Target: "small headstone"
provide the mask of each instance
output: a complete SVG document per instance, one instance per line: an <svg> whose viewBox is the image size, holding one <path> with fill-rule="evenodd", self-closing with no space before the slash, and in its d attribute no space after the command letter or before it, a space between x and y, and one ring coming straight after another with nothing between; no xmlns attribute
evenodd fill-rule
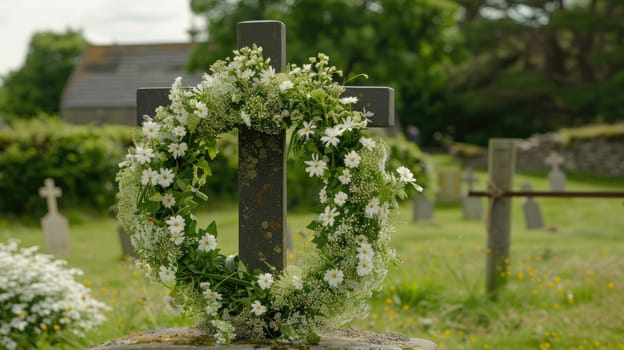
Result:
<svg viewBox="0 0 624 350"><path fill-rule="evenodd" d="M44 182L44 187L39 189L39 195L47 199L48 212L41 220L41 224L44 234L47 252L53 254L62 254L70 252L69 228L67 219L59 213L56 200L63 194L59 187L55 187L54 180L48 177Z"/></svg>
<svg viewBox="0 0 624 350"><path fill-rule="evenodd" d="M468 196L468 192L473 190L473 185L478 181L476 177L474 177L473 171L471 167L468 167L465 173L461 180L466 183L468 188L462 199L464 219L469 220L479 220L483 217L483 212L482 197L472 197Z"/></svg>
<svg viewBox="0 0 624 350"><path fill-rule="evenodd" d="M461 175L459 170L455 169L441 169L438 173L438 185L439 190L436 198L436 202L443 203L459 203L461 199Z"/></svg>
<svg viewBox="0 0 624 350"><path fill-rule="evenodd" d="M531 196L527 196L524 200L523 204L523 208L526 222L527 226L527 229L538 229L543 228L543 220L540 206ZM523 191L532 191L531 184L525 183L521 186Z"/></svg>
<svg viewBox="0 0 624 350"><path fill-rule="evenodd" d="M118 225L118 233L121 245L122 251L122 257L136 258L137 256L136 252L133 245L132 244L130 236L126 230L124 229L122 225Z"/></svg>
<svg viewBox="0 0 624 350"><path fill-rule="evenodd" d="M434 205L432 201L427 197L423 195L416 195L413 200L413 220L418 222L423 221L430 221L433 219Z"/></svg>
<svg viewBox="0 0 624 350"><path fill-rule="evenodd" d="M565 191L566 183L566 177L560 167L564 162L564 158L553 150L545 160L546 164L551 166L551 169L548 175L548 178L550 185L552 191Z"/></svg>

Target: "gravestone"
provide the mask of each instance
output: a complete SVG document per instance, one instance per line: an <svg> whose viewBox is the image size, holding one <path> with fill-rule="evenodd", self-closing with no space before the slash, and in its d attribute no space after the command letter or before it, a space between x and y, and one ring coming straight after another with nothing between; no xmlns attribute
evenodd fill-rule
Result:
<svg viewBox="0 0 624 350"><path fill-rule="evenodd" d="M62 192L60 188L55 186L54 180L47 177L44 181L44 187L39 188L39 195L47 200L48 213L41 219L41 224L45 239L46 247L47 252L53 254L64 254L70 252L69 225L67 219L58 212L57 202L57 198L62 196Z"/></svg>
<svg viewBox="0 0 624 350"><path fill-rule="evenodd" d="M286 187L285 165L286 155L285 132L269 135L242 126L238 133L239 161L240 166L238 179L239 201L239 257L253 270L258 269L263 270L274 269L279 272L284 268L286 253L285 245L286 215ZM241 48L255 44L262 47L264 56L270 58L271 65L277 73L283 71L286 62L285 25L278 21L249 21L239 23L237 27L237 47ZM368 127L385 127L394 125L394 90L387 87L373 87L347 86L343 96L354 96L359 99L352 107L356 110L365 110L373 113ZM143 114L151 115L157 107L169 104L169 88L146 88L137 90L137 124L143 123ZM256 158L259 154L267 155L260 161Z"/></svg>
<svg viewBox="0 0 624 350"><path fill-rule="evenodd" d="M523 207L527 228L528 229L538 229L543 228L543 220L540 206L531 196L527 196L523 202ZM532 191L532 186L528 183L523 183L522 188L523 191Z"/></svg>
<svg viewBox="0 0 624 350"><path fill-rule="evenodd" d="M550 184L551 191L565 191L566 183L566 177L560 167L564 162L564 158L553 150L545 160L545 164L550 165L551 169L548 175L548 179Z"/></svg>
<svg viewBox="0 0 624 350"><path fill-rule="evenodd" d="M463 196L462 201L464 219L469 220L479 220L483 217L483 212L482 197L472 197L468 196L468 192L472 191L474 184L478 182L477 178L474 176L472 168L469 166L461 180L467 184L468 189Z"/></svg>
<svg viewBox="0 0 624 350"><path fill-rule="evenodd" d="M426 221L431 221L433 218L434 208L434 204L427 196L423 195L415 195L413 201L413 220L417 222Z"/></svg>
<svg viewBox="0 0 624 350"><path fill-rule="evenodd" d="M243 127L239 131L239 164L243 165L239 169L239 256L252 270L257 269L263 270L274 269L278 271L284 268L286 259L285 238L286 222L285 131L277 135L268 135ZM237 43L239 48L255 44L262 47L265 57L269 57L276 72L283 71L285 64L285 25L277 21L252 21L237 23ZM352 108L359 110L365 110L373 113L368 127L386 127L394 124L394 91L389 87L347 87L344 96L355 96L359 100ZM321 342L329 344L317 347L321 349L331 348L386 349L401 349L406 347L436 350L435 344L424 340L403 337L401 342L386 342L381 335L374 334L368 339L360 342L355 336L338 339L325 337ZM170 349L205 349L209 347L175 345L178 338L183 338L182 333L193 332L193 329L184 329L174 335L169 334L165 336L166 340L161 339L128 344L113 341L103 347L107 349L142 349L147 348ZM143 114L152 114L158 106L169 104L169 88L153 88L137 90L137 123L141 125ZM229 348L253 349L259 346L251 344L233 345ZM260 153L265 154L265 150L268 157L260 161L250 162ZM244 166L252 162L254 167ZM156 334L167 330L156 330ZM223 349L222 345L213 347Z"/></svg>
<svg viewBox="0 0 624 350"><path fill-rule="evenodd" d="M436 197L436 203L449 204L455 203L459 203L461 199L461 175L459 169L450 168L445 169L438 170L438 186L439 190Z"/></svg>

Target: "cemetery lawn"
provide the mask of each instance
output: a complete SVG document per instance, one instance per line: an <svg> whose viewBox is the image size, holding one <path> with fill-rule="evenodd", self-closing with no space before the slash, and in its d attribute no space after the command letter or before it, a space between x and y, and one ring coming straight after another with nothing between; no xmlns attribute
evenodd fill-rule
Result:
<svg viewBox="0 0 624 350"><path fill-rule="evenodd" d="M464 221L459 205L436 208L433 223L411 223L411 202L406 202L397 218L393 243L403 261L391 269L383 288L371 301L371 310L368 319L354 321L350 326L382 332L393 332L433 340L443 349L624 349L624 199L536 198L542 209L546 229L530 231L525 228L521 198L513 200L511 257L506 288L497 295L488 297L484 294L485 242L485 221ZM42 343L41 349L82 349L139 329L191 325L190 321L171 315L162 304L166 289L142 277L130 261L122 258L114 219L73 210L63 212L70 218L72 252L64 257L72 267L84 269L83 282L91 288L95 297L111 306L107 323L82 338L62 333L63 343ZM219 224L219 241L225 252L234 253L237 246L237 213L235 205L228 205L200 213L200 219L206 223L213 219ZM36 223L0 217L0 241L5 242L12 238L19 238L24 246L43 245L43 236ZM290 213L288 218L294 244L288 261L295 263L306 245L309 237L304 228L313 214ZM568 183L568 190L623 190L624 180L602 180L573 176ZM515 175L515 189L524 181L530 181L535 190L548 190L545 176ZM482 189L487 174L476 173L480 180L475 189Z"/></svg>

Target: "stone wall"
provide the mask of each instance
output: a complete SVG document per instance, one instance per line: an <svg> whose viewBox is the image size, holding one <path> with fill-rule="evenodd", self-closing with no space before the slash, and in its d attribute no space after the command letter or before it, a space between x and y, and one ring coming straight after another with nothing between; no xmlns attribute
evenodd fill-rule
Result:
<svg viewBox="0 0 624 350"><path fill-rule="evenodd" d="M574 139L566 144L557 133L535 135L527 139L522 139L517 142L516 165L516 172L541 172L546 173L550 168L545 162L546 157L554 150L564 158L563 171L566 172L586 174L603 177L624 177L624 135L619 135L607 137L599 137L583 139ZM482 156L465 162L476 168L487 169L487 153Z"/></svg>

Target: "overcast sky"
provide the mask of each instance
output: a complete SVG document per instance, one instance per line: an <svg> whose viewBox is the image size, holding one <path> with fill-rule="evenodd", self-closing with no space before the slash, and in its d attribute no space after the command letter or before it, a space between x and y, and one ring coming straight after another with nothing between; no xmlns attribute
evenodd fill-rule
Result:
<svg viewBox="0 0 624 350"><path fill-rule="evenodd" d="M189 40L186 31L194 20L189 7L190 0L0 0L0 75L6 74L9 70L19 68L23 63L30 38L34 32L46 30L63 31L68 28L81 29L89 42L95 44L159 42L185 42Z"/></svg>

